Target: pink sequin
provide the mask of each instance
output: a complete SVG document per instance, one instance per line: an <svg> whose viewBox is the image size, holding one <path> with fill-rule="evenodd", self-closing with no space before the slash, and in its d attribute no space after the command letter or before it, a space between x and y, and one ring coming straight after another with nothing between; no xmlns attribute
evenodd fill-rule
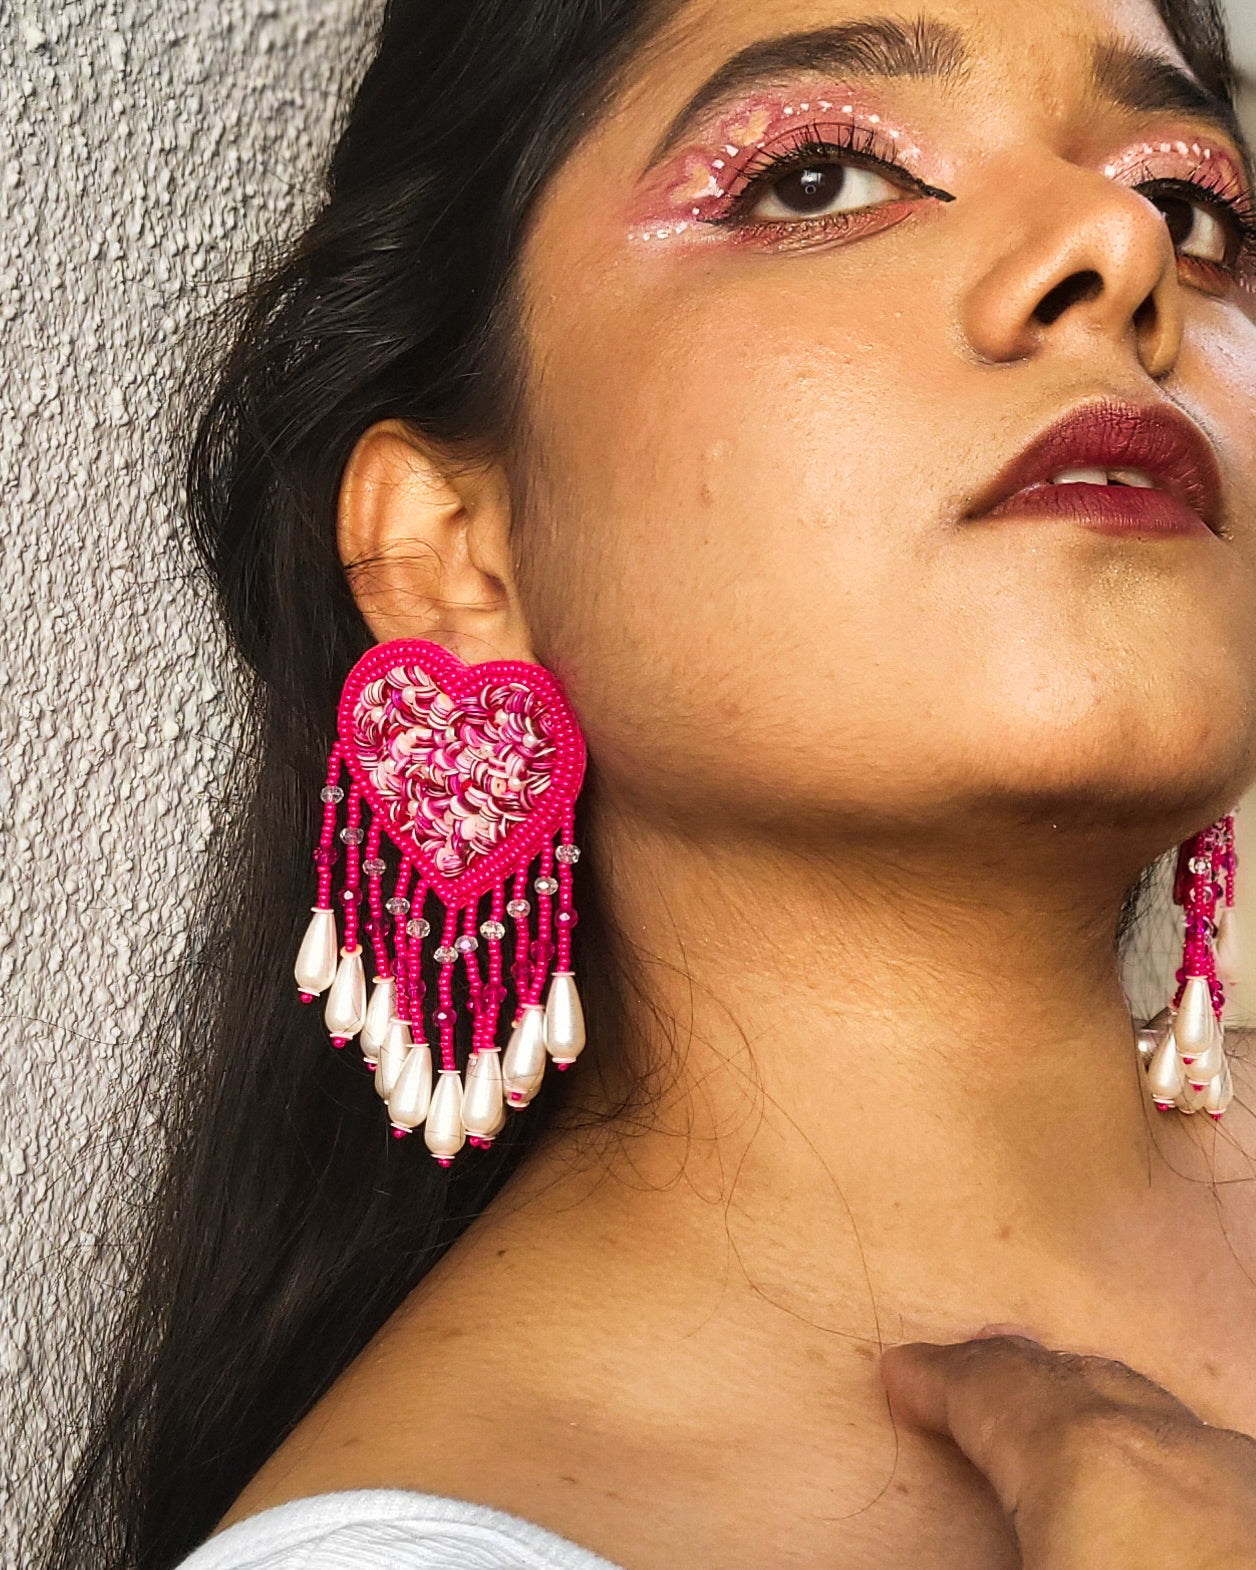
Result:
<svg viewBox="0 0 1256 1570"><path fill-rule="evenodd" d="M354 715L353 746L396 829L412 835L442 875L455 879L502 844L510 829L530 817L548 789L557 755L544 725L542 704L537 695L522 684L490 680L474 691L455 696L444 691L422 668L402 665L363 686Z"/></svg>

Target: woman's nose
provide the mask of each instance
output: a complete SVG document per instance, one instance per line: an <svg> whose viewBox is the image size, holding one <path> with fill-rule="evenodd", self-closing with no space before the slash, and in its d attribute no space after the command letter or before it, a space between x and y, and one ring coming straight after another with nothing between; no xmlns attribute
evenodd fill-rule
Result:
<svg viewBox="0 0 1256 1570"><path fill-rule="evenodd" d="M990 258L964 302L963 327L973 353L990 364L1006 363L1044 354L1094 356L1129 346L1150 378L1163 379L1176 365L1183 333L1183 300L1176 253L1167 222L1155 206L1138 192L1097 172L1053 159L1049 168L1030 175L1007 167L990 177L990 193L980 204L984 231L977 255Z"/></svg>

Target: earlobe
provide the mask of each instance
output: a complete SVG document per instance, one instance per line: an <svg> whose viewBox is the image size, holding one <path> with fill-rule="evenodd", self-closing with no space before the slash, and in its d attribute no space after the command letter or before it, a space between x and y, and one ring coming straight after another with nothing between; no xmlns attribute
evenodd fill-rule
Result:
<svg viewBox="0 0 1256 1570"><path fill-rule="evenodd" d="M491 462L462 467L423 440L401 421L389 420L372 425L358 440L343 471L338 503L337 546L352 592L365 621L379 642L417 636L442 644L468 663L507 658L531 660L530 643L514 593L509 554L509 495L502 476Z"/></svg>

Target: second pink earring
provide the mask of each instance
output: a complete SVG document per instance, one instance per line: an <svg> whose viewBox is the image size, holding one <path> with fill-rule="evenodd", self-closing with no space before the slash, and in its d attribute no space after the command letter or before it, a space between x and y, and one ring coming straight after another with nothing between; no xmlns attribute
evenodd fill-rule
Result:
<svg viewBox="0 0 1256 1570"><path fill-rule="evenodd" d="M295 979L304 1002L326 993L324 1021L337 1048L356 1036L398 1138L422 1125L428 1149L447 1166L466 1141L487 1147L504 1124L508 1109L526 1107L540 1087L546 1063L568 1068L586 1044L583 1011L571 966L572 870L581 852L574 842L574 804L583 781L587 753L577 721L556 678L537 664L505 660L469 666L438 645L414 638L377 645L359 660L345 682L324 788L316 903L296 960ZM462 965L471 1033L463 1070L459 1066L455 970ZM512 928L514 1006L504 1051L497 1025L510 994L503 978L503 942ZM422 975L424 943L436 937L437 995L430 1008ZM385 898L381 841L386 835L400 858L393 885ZM368 997L361 936L369 938L375 963ZM344 872L334 892L334 870L343 850Z"/></svg>

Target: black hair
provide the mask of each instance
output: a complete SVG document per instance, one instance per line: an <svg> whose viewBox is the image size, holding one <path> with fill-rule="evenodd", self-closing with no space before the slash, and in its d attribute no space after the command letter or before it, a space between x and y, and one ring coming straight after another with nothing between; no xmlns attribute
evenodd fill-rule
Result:
<svg viewBox="0 0 1256 1570"><path fill-rule="evenodd" d="M410 1141L394 1145L367 1073L329 1050L319 1011L296 1004L291 966L311 901L320 789L342 682L370 641L335 548L335 509L342 468L358 436L376 420L397 416L435 440L471 451L504 441L516 417L511 272L537 195L605 103L621 71L671 8L650 0L391 0L332 156L321 210L287 253L266 267L235 311L201 403L188 471L190 533L241 666L243 743L226 786L202 915L203 938L160 1028L172 1054L153 1175L117 1198L142 1244L93 1425L40 1562L48 1570L167 1570L208 1534L254 1472L493 1196L562 1110L563 1077L550 1075L541 1096L492 1146L442 1170ZM624 1030L625 947L606 918L588 857L578 867L580 974L591 1036L611 1058ZM1155 0L1189 66L1212 92L1231 99L1234 81L1215 0Z"/></svg>

